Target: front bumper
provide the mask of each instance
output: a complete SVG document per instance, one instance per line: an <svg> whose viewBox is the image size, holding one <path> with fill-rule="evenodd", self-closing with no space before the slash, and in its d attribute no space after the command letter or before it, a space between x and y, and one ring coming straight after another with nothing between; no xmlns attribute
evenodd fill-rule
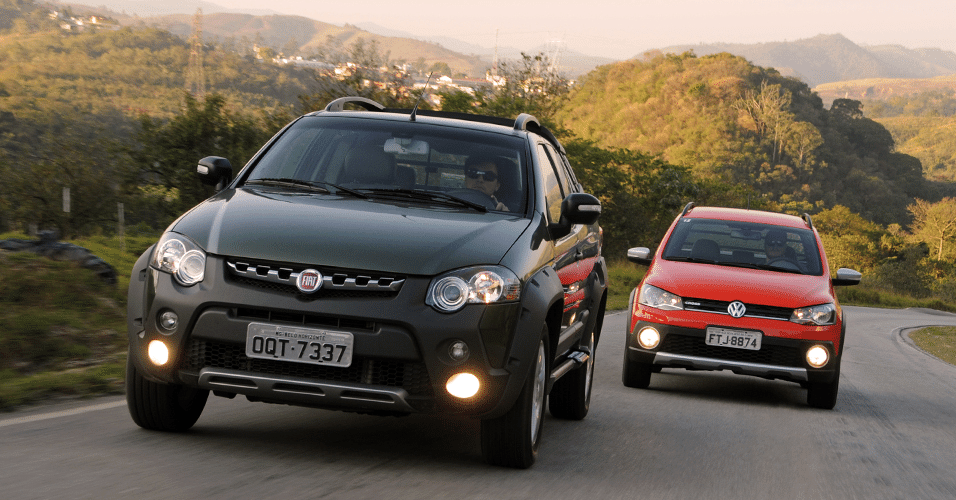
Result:
<svg viewBox="0 0 956 500"><path fill-rule="evenodd" d="M154 381L204 388L226 396L242 394L251 400L366 412L406 413L410 412L466 414L488 416L512 405L504 395L518 392L508 385L524 382L511 373L524 374L525 363L510 352L521 303L466 307L454 314L440 314L423 303L430 279L404 275L405 282L398 293L354 293L306 296L273 283L258 283L235 276L223 258L208 256L205 281L191 287L181 287L169 275L149 268L141 258L133 272L129 295L129 321L130 359L144 376ZM346 368L246 357L245 352L246 331L251 322L324 328L352 333L354 339L352 363ZM449 395L443 386L452 375L465 371L477 375L483 388L477 396L464 401ZM171 350L170 362L160 368L147 360L147 345L154 340L162 340ZM455 362L447 355L450 342L460 339L468 344L471 355L463 362ZM181 323L173 332L163 330L156 320L163 311L175 311Z"/></svg>
<svg viewBox="0 0 956 500"><path fill-rule="evenodd" d="M626 356L629 361L659 366L700 370L728 370L737 374L750 375L770 379L778 379L801 383L808 382L830 382L838 372L840 358L833 341L763 336L760 351L706 345L705 340L705 329L670 325L639 320L627 337ZM813 368L807 363L805 353L814 345L823 345L830 353L830 361L822 368ZM637 342L637 332L648 326L655 328L661 335L661 343L655 349L645 349Z"/></svg>

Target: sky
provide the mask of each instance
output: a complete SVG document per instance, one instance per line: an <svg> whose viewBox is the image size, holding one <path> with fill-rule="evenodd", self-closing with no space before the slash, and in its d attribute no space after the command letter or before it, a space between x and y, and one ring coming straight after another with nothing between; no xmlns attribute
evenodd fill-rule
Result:
<svg viewBox="0 0 956 500"><path fill-rule="evenodd" d="M486 47L509 46L527 51L548 43L590 55L621 59L633 57L651 49L702 43L756 43L790 41L809 38L821 34L841 34L859 45L901 45L908 48L937 48L956 51L956 20L952 0L655 0L484 0L461 2L445 0L348 0L205 0L229 9L299 15L335 25L371 23L423 37L446 36Z"/></svg>

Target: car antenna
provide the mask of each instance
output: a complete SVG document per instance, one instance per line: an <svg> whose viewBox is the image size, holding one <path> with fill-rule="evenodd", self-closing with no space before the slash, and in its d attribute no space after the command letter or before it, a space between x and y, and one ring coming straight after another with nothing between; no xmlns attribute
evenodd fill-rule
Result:
<svg viewBox="0 0 956 500"><path fill-rule="evenodd" d="M414 122L416 120L416 116L418 108L426 92L427 92L430 80L434 73L433 70L429 75L424 86L422 91L411 112L410 117L410 121Z"/></svg>

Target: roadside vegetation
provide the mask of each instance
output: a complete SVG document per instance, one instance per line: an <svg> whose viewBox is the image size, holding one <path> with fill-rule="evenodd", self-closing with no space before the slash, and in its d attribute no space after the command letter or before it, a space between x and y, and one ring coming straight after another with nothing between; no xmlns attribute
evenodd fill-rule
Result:
<svg viewBox="0 0 956 500"><path fill-rule="evenodd" d="M956 327L935 326L926 328L920 329L910 334L910 338L922 349L942 360L956 366Z"/></svg>

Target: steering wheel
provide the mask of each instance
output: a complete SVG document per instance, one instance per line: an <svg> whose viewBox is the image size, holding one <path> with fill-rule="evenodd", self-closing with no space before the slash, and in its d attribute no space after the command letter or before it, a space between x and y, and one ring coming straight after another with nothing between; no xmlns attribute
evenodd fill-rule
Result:
<svg viewBox="0 0 956 500"><path fill-rule="evenodd" d="M496 209L497 204L492 197L480 191L466 188L461 188L448 191L447 194L464 200L479 204L491 210Z"/></svg>

